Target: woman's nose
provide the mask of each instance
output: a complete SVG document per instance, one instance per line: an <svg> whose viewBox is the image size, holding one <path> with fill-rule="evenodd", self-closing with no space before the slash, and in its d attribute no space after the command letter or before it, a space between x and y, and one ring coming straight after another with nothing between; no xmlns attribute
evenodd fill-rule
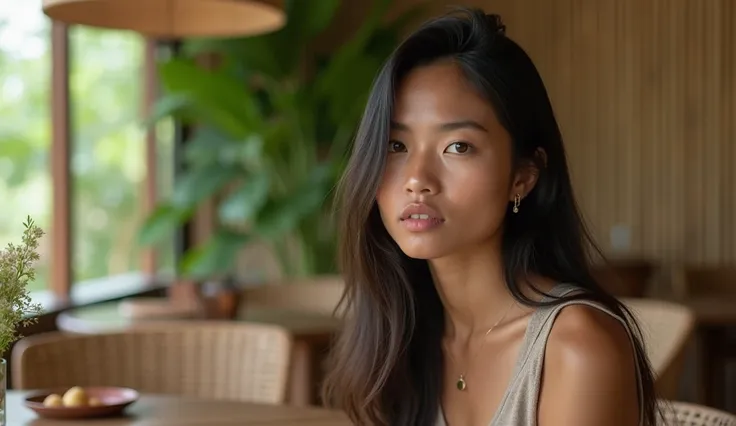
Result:
<svg viewBox="0 0 736 426"><path fill-rule="evenodd" d="M418 195L423 194L435 194L439 192L439 182L435 172L436 168L432 165L430 160L421 156L415 156L415 158L411 159L407 165L405 181L405 192Z"/></svg>

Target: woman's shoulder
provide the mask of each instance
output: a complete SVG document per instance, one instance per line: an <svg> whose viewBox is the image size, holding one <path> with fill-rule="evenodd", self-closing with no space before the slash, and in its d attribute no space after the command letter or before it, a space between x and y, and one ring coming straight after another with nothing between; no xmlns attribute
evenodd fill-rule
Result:
<svg viewBox="0 0 736 426"><path fill-rule="evenodd" d="M589 367L606 367L617 363L623 359L629 360L633 359L633 347L628 322L614 313L613 309L597 301L595 297L586 297L587 289L568 283L553 283L540 286L548 301L556 297L577 296L557 305L542 308L541 316L545 318L553 312L555 316L546 344L546 356L552 358L548 361L556 361L582 369Z"/></svg>
<svg viewBox="0 0 736 426"><path fill-rule="evenodd" d="M597 307L581 303L574 303L563 307L557 315L549 335L547 343L547 355L557 360L562 364L582 369L592 367L622 366L621 361L628 361L633 367L633 348L627 325L608 312Z"/></svg>
<svg viewBox="0 0 736 426"><path fill-rule="evenodd" d="M620 361L624 358L629 359L633 358L632 340L627 322L614 313L612 308L590 298L586 298L586 289L567 283L559 283L549 292L557 296L579 296L574 300L561 303L554 319L547 342L547 355L564 364L573 363L577 368L596 367L603 367Z"/></svg>
<svg viewBox="0 0 736 426"><path fill-rule="evenodd" d="M549 335L545 351L544 372L544 383L555 390L551 393L546 393L541 406L555 408L540 410L540 414L545 413L555 420L564 421L568 424L612 424L632 424L628 420L637 420L637 371L634 348L626 324L605 311L590 305L576 303L564 306L558 313ZM578 402L585 395L586 408L581 410ZM578 403L578 410L572 409Z"/></svg>

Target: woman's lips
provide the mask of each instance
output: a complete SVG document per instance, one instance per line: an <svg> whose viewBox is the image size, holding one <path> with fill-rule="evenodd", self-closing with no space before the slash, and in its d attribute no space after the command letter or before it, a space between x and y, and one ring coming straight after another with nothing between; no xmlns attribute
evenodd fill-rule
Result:
<svg viewBox="0 0 736 426"><path fill-rule="evenodd" d="M422 232L431 230L436 228L443 224L444 220L436 210L428 205L423 203L411 203L405 207L400 218L400 221L405 228L412 232Z"/></svg>

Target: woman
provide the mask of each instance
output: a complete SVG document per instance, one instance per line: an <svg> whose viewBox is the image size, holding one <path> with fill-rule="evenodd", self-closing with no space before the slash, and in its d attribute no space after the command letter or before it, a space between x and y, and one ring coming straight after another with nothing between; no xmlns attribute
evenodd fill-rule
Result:
<svg viewBox="0 0 736 426"><path fill-rule="evenodd" d="M345 409L356 424L460 426L486 425L598 426L653 425L656 419L653 378L636 326L620 303L601 289L591 276L587 251L590 243L574 200L561 136L542 81L526 52L506 36L500 17L477 10L463 10L426 23L398 47L377 76L340 189L341 260L346 286L347 325L334 350L325 387L325 400Z"/></svg>

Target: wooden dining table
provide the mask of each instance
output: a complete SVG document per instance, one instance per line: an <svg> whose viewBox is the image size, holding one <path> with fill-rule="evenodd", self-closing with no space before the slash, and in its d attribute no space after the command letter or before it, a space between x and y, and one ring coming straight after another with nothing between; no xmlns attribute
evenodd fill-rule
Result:
<svg viewBox="0 0 736 426"><path fill-rule="evenodd" d="M78 420L59 420L42 418L24 405L24 398L33 392L11 391L6 394L6 425L11 426L66 426L83 424L85 426L348 426L352 424L342 412L313 407L299 407L283 405L270 405L218 400L210 400L170 395L153 395L143 394L138 401L127 407L123 415L109 418Z"/></svg>
<svg viewBox="0 0 736 426"><path fill-rule="evenodd" d="M253 306L239 311L237 320L273 324L284 327L294 338L289 389L287 398L290 404L300 406L308 406L316 403L318 392L318 379L321 357L327 350L332 339L341 326L340 320L331 316L289 309ZM57 316L56 323L58 330L66 332L88 334L122 331L135 325L136 321L122 314L119 308L120 302L110 302L64 311Z"/></svg>

